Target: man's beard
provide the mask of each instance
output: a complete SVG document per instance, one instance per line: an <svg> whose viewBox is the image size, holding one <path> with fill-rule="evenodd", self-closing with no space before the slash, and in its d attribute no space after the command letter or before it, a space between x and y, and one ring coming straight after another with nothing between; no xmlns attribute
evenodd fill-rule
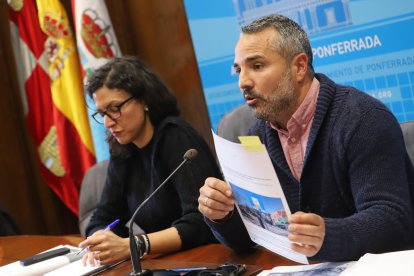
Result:
<svg viewBox="0 0 414 276"><path fill-rule="evenodd" d="M278 122L281 120L286 119L285 116L293 114L298 100L299 94L300 93L296 92L293 86L291 77L290 70L287 70L280 80L277 88L268 95L263 95L254 91L245 91L246 94L258 99L259 104L250 107L252 107L256 117L263 120L273 122Z"/></svg>

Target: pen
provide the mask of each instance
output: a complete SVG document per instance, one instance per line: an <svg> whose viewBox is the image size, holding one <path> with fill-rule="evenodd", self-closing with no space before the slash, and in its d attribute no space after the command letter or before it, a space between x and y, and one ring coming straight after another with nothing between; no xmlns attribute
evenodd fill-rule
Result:
<svg viewBox="0 0 414 276"><path fill-rule="evenodd" d="M117 219L114 221L106 227L103 231L109 231L111 230L119 223L120 219Z"/></svg>
<svg viewBox="0 0 414 276"><path fill-rule="evenodd" d="M112 230L115 226L119 223L120 219L117 219L111 223L104 228L103 230L104 232ZM83 248L81 248L83 249L79 251L76 255L77 255L83 252L89 248L89 246Z"/></svg>
<svg viewBox="0 0 414 276"><path fill-rule="evenodd" d="M192 268L179 268L169 269L169 271L171 271L179 273L184 273L197 270L204 270L208 268L206 267L194 267Z"/></svg>

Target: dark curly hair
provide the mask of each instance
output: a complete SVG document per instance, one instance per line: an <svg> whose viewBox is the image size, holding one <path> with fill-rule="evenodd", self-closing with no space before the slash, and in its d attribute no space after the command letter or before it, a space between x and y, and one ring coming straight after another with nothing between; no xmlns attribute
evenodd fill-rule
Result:
<svg viewBox="0 0 414 276"><path fill-rule="evenodd" d="M88 81L86 88L86 93L93 99L93 94L99 89L103 87L110 89L119 89L125 91L136 99L145 103L148 108L149 119L155 128L165 118L171 116L179 116L180 111L175 97L168 88L153 71L138 58L133 56L124 56L115 58L111 60L93 72ZM107 139L110 149L112 155L128 155L133 144L121 145L108 131L107 135Z"/></svg>

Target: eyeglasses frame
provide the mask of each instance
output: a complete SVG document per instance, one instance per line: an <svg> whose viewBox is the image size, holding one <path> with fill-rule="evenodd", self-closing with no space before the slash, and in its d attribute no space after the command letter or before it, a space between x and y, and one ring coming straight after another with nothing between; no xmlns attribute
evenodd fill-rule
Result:
<svg viewBox="0 0 414 276"><path fill-rule="evenodd" d="M98 123L100 124L104 124L104 121L98 121L100 120L95 117L98 115L104 120L105 115L109 117L112 121L115 121L120 118L122 114L121 109L123 105L124 105L132 99L135 97L131 96L122 102L118 104L113 106L109 106L102 112L97 111L91 115L94 120ZM108 109L114 107L115 107L119 113L119 116L115 118L114 118L108 113Z"/></svg>

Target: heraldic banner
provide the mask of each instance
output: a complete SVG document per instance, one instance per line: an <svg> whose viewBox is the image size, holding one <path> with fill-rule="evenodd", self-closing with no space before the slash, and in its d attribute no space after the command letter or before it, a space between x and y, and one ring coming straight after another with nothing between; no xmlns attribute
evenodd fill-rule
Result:
<svg viewBox="0 0 414 276"><path fill-rule="evenodd" d="M121 54L108 12L105 1L103 0L72 0L72 6L73 16L75 23L77 46L82 68L82 76L85 83L94 70L103 65L112 58L121 56ZM98 123L89 116L89 123L90 123L97 161L109 159L109 152L108 145L106 141L106 130L104 126ZM90 116L95 112L93 100L87 96L86 99L88 107L88 112Z"/></svg>
<svg viewBox="0 0 414 276"><path fill-rule="evenodd" d="M84 174L95 162L95 154L88 120L78 57L73 35L65 10L58 0L45 0L37 1L33 0L15 1L11 0L9 10L10 25L19 79L28 127L36 148L41 171L47 183L72 212L78 215L79 195L79 190Z"/></svg>

